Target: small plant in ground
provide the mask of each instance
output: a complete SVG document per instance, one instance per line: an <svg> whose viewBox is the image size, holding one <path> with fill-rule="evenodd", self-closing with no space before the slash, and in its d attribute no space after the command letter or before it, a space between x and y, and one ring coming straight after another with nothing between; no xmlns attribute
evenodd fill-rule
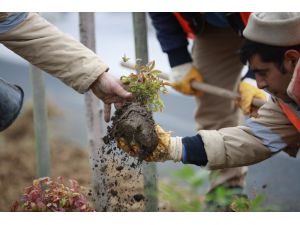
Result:
<svg viewBox="0 0 300 225"><path fill-rule="evenodd" d="M141 65L138 59L135 68L138 72L129 74L131 75L121 77L121 81L127 86L128 91L132 92L134 96L136 101L140 103L149 111L154 112L158 111L162 111L164 106L163 102L160 97L160 92L167 93L166 85L169 83L161 81L158 76L161 72L161 71L154 69L155 65L155 61L152 61L145 65ZM128 61L128 59L123 57L124 62Z"/></svg>
<svg viewBox="0 0 300 225"><path fill-rule="evenodd" d="M54 182L48 177L43 177L33 181L33 185L25 188L24 193L21 198L20 201L16 201L12 206L11 211L35 211L42 212L40 211L49 212L80 212L88 212L95 211L90 205L85 195L81 193L81 188L76 180L69 180L70 186L66 186L63 182L63 177L58 177Z"/></svg>

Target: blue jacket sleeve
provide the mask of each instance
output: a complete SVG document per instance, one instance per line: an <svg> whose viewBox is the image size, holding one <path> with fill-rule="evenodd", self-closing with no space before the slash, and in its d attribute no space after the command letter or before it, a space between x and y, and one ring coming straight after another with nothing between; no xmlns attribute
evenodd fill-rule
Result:
<svg viewBox="0 0 300 225"><path fill-rule="evenodd" d="M188 45L188 41L186 37L186 34L173 14L169 12L150 12L149 14L156 32L157 37L160 44L163 52L167 53L171 67L173 67L187 62L191 62L192 60L187 48Z"/></svg>

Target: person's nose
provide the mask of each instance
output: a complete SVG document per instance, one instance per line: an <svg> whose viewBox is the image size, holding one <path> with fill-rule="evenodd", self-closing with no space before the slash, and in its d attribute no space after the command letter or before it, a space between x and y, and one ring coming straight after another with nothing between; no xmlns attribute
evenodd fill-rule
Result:
<svg viewBox="0 0 300 225"><path fill-rule="evenodd" d="M260 89L265 89L267 87L267 83L265 79L262 77L258 75L255 75L256 80L257 84L257 87Z"/></svg>

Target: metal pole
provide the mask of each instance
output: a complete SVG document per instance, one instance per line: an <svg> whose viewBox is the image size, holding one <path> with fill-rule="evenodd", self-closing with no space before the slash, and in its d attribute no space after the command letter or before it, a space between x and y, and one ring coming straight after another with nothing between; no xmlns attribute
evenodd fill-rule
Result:
<svg viewBox="0 0 300 225"><path fill-rule="evenodd" d="M133 15L134 37L135 41L135 50L136 58L142 59L142 63L144 64L148 63L147 29L146 20L146 14L142 12L134 12ZM144 194L146 199L145 204L145 211L149 211L153 212L158 210L157 190L156 175L156 163L143 163L144 179Z"/></svg>
<svg viewBox="0 0 300 225"><path fill-rule="evenodd" d="M35 138L36 144L37 166L37 177L50 176L50 156L48 136L47 115L47 108L45 96L45 89L44 82L41 70L31 64L30 69L30 75L32 83L33 103L33 116L34 122Z"/></svg>

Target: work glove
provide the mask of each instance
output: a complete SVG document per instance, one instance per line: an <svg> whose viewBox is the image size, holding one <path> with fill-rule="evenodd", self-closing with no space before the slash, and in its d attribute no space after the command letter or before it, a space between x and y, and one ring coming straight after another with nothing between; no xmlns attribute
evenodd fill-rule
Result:
<svg viewBox="0 0 300 225"><path fill-rule="evenodd" d="M169 160L180 161L181 161L182 157L182 138L180 137L171 137L171 133L169 132L164 131L159 125L155 124L155 130L158 136L159 140L158 144L155 150L149 155L142 159L148 162L161 162ZM134 141L131 143L127 143L125 139L121 137L117 141L117 147L128 153L130 156L135 157L140 157L140 155L141 149L139 144L134 142Z"/></svg>
<svg viewBox="0 0 300 225"><path fill-rule="evenodd" d="M172 87L179 92L186 95L190 95L202 97L203 93L204 92L196 90L192 88L191 83L192 81L203 82L203 80L202 76L198 71L192 64L193 63L186 63L172 68L170 79Z"/></svg>
<svg viewBox="0 0 300 225"><path fill-rule="evenodd" d="M244 81L242 81L239 86L240 99L238 102L238 104L242 110L243 110L244 114L254 116L257 114L258 108L252 105L252 102L254 98L257 98L261 100L266 101L266 97L263 91L252 85Z"/></svg>

